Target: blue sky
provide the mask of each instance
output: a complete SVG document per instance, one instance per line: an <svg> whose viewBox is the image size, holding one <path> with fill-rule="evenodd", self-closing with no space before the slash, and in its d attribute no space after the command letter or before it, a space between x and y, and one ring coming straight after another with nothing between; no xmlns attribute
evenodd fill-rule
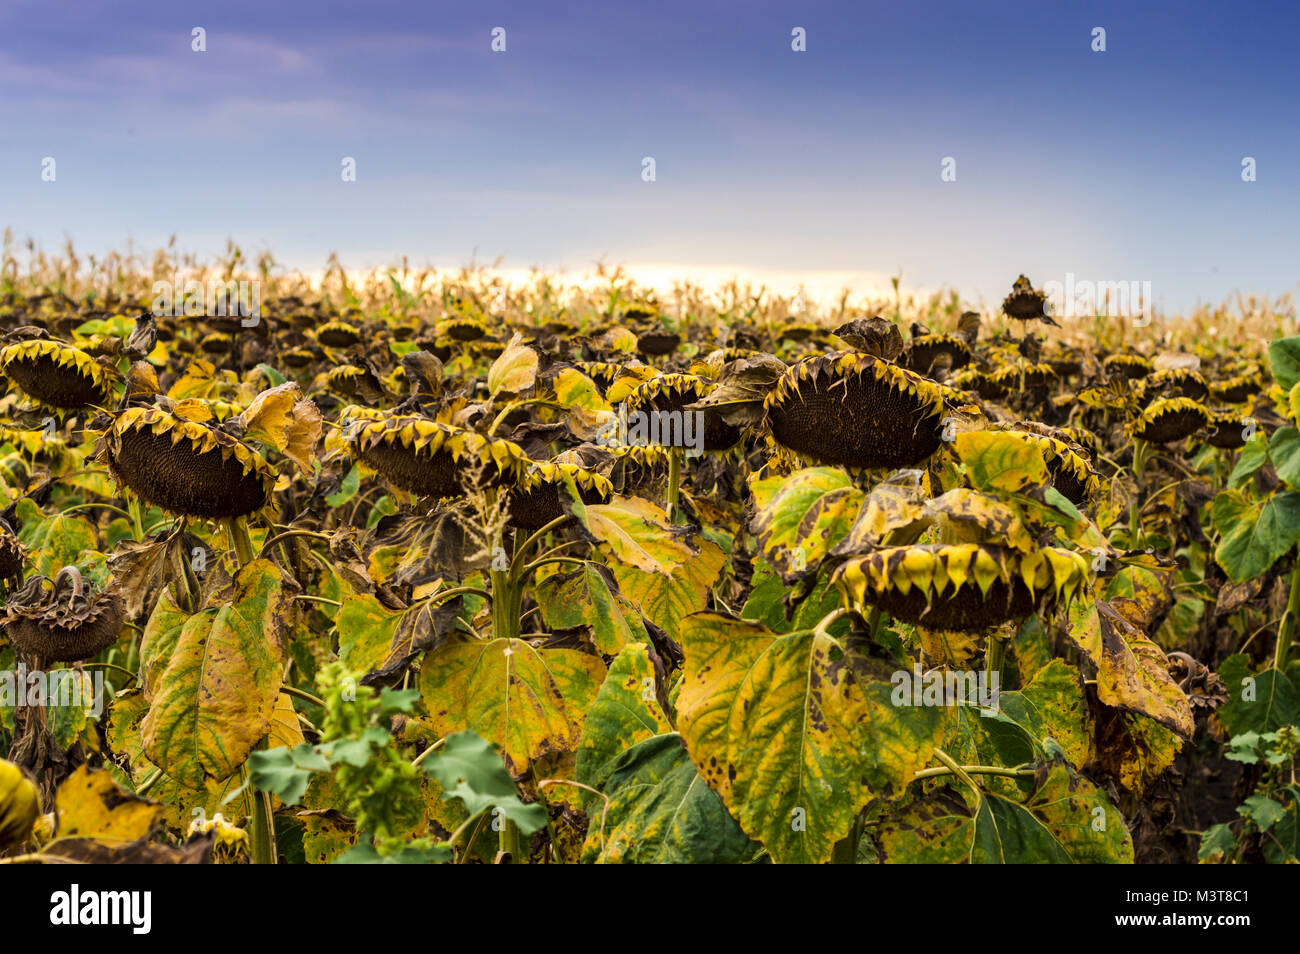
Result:
<svg viewBox="0 0 1300 954"><path fill-rule="evenodd" d="M1296 289L1300 277L1300 59L1294 55L1300 7L1290 3L677 3L137 2L9 2L0 9L0 223L53 249L70 235L83 252L162 245L175 232L183 248L211 255L233 236L248 252L267 247L292 268L319 269L332 250L350 267L386 266L401 256L446 268L501 258L506 265L585 268L595 261L767 274L903 275L904 284L998 300L1021 270L1036 280L1150 280L1157 302L1174 311L1242 291L1275 295ZM339 180L343 156L357 159L357 182ZM1258 181L1241 182L1242 157L1255 157ZM956 158L957 182L939 180L944 156ZM57 181L40 181L44 156L57 160ZM642 157L656 158L656 182L641 181ZM789 48L795 26L807 29L807 52ZM1089 48L1095 26L1106 28L1106 53ZM195 26L206 29L206 53L190 50ZM495 26L506 28L506 52L489 48Z"/></svg>

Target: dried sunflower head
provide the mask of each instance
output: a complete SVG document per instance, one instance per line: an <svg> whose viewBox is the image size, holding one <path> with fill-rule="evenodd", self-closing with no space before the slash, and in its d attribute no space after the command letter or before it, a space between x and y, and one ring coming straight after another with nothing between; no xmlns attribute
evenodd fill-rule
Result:
<svg viewBox="0 0 1300 954"><path fill-rule="evenodd" d="M214 332L204 336L199 343L200 350L206 354L217 355L225 354L230 351L233 339L230 334L222 332Z"/></svg>
<svg viewBox="0 0 1300 954"><path fill-rule="evenodd" d="M1081 452L1083 448L1074 449L1064 441L1048 435L1018 428L1013 432L1017 438L1032 444L1041 452L1054 488L1073 503L1079 506L1100 488L1100 480L1087 458Z"/></svg>
<svg viewBox="0 0 1300 954"><path fill-rule="evenodd" d="M92 592L75 567L64 567L52 582L44 577L35 577L6 603L2 622L10 641L18 650L43 661L74 662L88 659L116 643L124 625L124 604L116 590L111 586L98 593Z"/></svg>
<svg viewBox="0 0 1300 954"><path fill-rule="evenodd" d="M1210 423L1211 414L1203 405L1189 398L1178 397L1157 399L1130 425L1130 432L1135 438L1152 443L1171 443L1185 439Z"/></svg>
<svg viewBox="0 0 1300 954"><path fill-rule="evenodd" d="M925 334L911 339L906 347L901 362L908 369L921 374L928 374L935 362L945 362L950 371L958 371L970 363L974 354L965 340L959 336L942 334Z"/></svg>
<svg viewBox="0 0 1300 954"><path fill-rule="evenodd" d="M1120 375L1130 380L1144 378L1153 372L1154 366L1151 360L1141 355L1130 353L1118 353L1106 357L1103 361L1103 371L1109 375Z"/></svg>
<svg viewBox="0 0 1300 954"><path fill-rule="evenodd" d="M675 351L681 341L680 335L662 328L658 328L644 332L637 337L637 349L639 353L649 356L659 356L669 354Z"/></svg>
<svg viewBox="0 0 1300 954"><path fill-rule="evenodd" d="M950 382L951 386L960 390L975 392L983 400L990 401L1006 397L1006 388L995 379L994 375L976 369L966 368L953 377Z"/></svg>
<svg viewBox="0 0 1300 954"><path fill-rule="evenodd" d="M1154 372L1141 380L1138 386L1138 396L1140 401L1145 402L1161 397L1186 397L1196 401L1204 401L1210 394L1208 382L1198 371L1184 368L1171 368Z"/></svg>
<svg viewBox="0 0 1300 954"><path fill-rule="evenodd" d="M485 487L517 484L523 477L526 459L521 447L508 440L486 438L472 431L414 416L399 416L370 421L361 420L349 426L349 449L354 458L369 466L400 489L422 496L437 498L457 497L465 491L462 480L473 467L482 467L480 480Z"/></svg>
<svg viewBox="0 0 1300 954"><path fill-rule="evenodd" d="M1039 390L1050 387L1056 380L1056 372L1050 363L1042 362L1031 362L1018 357L1012 363L1005 365L993 372L992 377L995 383L1006 391Z"/></svg>
<svg viewBox="0 0 1300 954"><path fill-rule="evenodd" d="M675 431L684 440L686 424L684 414L694 413L688 407L708 396L716 386L705 379L690 374L668 373L654 376L631 389L624 400L628 413L643 412L664 415L684 415ZM741 429L727 423L716 410L703 409L704 432L703 437L703 451L722 451L734 446L741 436ZM673 428L665 425L659 434L671 433Z"/></svg>
<svg viewBox="0 0 1300 954"><path fill-rule="evenodd" d="M564 477L572 478L585 505L608 501L613 491L610 481L604 477L571 463L539 462L530 467L519 485L510 491L509 500L510 523L516 527L528 531L534 531L563 515L562 497L566 492Z"/></svg>
<svg viewBox="0 0 1300 954"><path fill-rule="evenodd" d="M474 341L488 336L489 330L485 322L478 318L469 316L454 316L438 322L435 327L435 333L440 339L445 338L460 342L467 342Z"/></svg>
<svg viewBox="0 0 1300 954"><path fill-rule="evenodd" d="M1248 423L1240 412L1222 411L1212 414L1206 441L1212 446L1223 449L1236 449L1245 446Z"/></svg>
<svg viewBox="0 0 1300 954"><path fill-rule="evenodd" d="M26 394L41 404L58 409L75 410L92 405L104 406L110 403L113 385L110 372L78 348L48 338L20 341L0 349L0 369Z"/></svg>
<svg viewBox="0 0 1300 954"><path fill-rule="evenodd" d="M941 445L944 408L943 392L934 382L864 352L839 352L807 358L788 368L764 401L773 438L787 449L816 462L858 468L909 467L926 459Z"/></svg>
<svg viewBox="0 0 1300 954"><path fill-rule="evenodd" d="M851 560L837 568L832 579L855 604L878 606L898 619L936 630L977 632L1007 621L1022 619L1063 599L1070 600L1088 581L1089 561L1069 549L1045 548L1028 553L989 544L965 543L888 547Z"/></svg>
<svg viewBox="0 0 1300 954"><path fill-rule="evenodd" d="M1214 383L1211 388L1216 400L1230 404L1237 404L1247 402L1261 391L1263 385L1260 373L1256 370L1251 372L1236 375Z"/></svg>
<svg viewBox="0 0 1300 954"><path fill-rule="evenodd" d="M159 407L131 407L118 414L104 436L102 444L110 473L141 499L170 513L213 519L245 516L267 505L277 474L260 454L226 432L197 421L187 420Z"/></svg>
<svg viewBox="0 0 1300 954"><path fill-rule="evenodd" d="M343 321L332 321L319 328L316 333L316 341L323 346L333 348L347 348L360 342L362 338L361 332L355 326Z"/></svg>
<svg viewBox="0 0 1300 954"><path fill-rule="evenodd" d="M1047 308L1047 294L1034 289L1029 279L1022 273L1015 282L1012 291L1003 302L1002 310L1008 317L1024 322L1040 320L1050 324L1057 324L1050 318Z"/></svg>

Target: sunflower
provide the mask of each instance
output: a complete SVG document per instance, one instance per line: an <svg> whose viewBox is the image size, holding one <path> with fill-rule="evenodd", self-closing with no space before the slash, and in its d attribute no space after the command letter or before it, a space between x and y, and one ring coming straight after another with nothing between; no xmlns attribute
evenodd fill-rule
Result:
<svg viewBox="0 0 1300 954"><path fill-rule="evenodd" d="M1262 381L1258 370L1236 375L1214 383L1211 388L1215 399L1224 403L1237 404L1246 402L1259 393L1262 388Z"/></svg>
<svg viewBox="0 0 1300 954"><path fill-rule="evenodd" d="M951 371L957 371L969 364L973 356L971 349L965 340L955 335L937 334L927 334L911 338L900 361L908 369L921 374L927 374L936 361L950 361L948 366Z"/></svg>
<svg viewBox="0 0 1300 954"><path fill-rule="evenodd" d="M1107 356L1103 361L1102 368L1108 374L1118 374L1130 380L1135 380L1144 378L1153 372L1154 366L1151 360L1141 355L1130 353L1120 353Z"/></svg>
<svg viewBox="0 0 1300 954"><path fill-rule="evenodd" d="M648 356L659 356L669 354L676 350L681 341L680 335L661 328L649 330L637 336L637 349L639 353Z"/></svg>
<svg viewBox="0 0 1300 954"><path fill-rule="evenodd" d="M114 587L109 587L96 594L89 590L76 567L64 567L52 582L46 577L35 577L6 603L4 615L0 620L12 644L19 650L42 661L75 662L88 659L116 643L122 631L125 613L123 601Z"/></svg>
<svg viewBox="0 0 1300 954"><path fill-rule="evenodd" d="M77 410L92 405L107 405L111 399L113 388L110 372L78 348L49 339L31 339L9 345L0 350L0 369L26 394L41 404L58 409Z"/></svg>
<svg viewBox="0 0 1300 954"><path fill-rule="evenodd" d="M316 333L316 341L323 346L333 348L346 348L356 344L361 341L362 335L359 329L345 321L332 321L319 328Z"/></svg>
<svg viewBox="0 0 1300 954"><path fill-rule="evenodd" d="M681 425L675 433L684 440L685 414L693 413L686 407L701 400L714 390L715 385L697 376L687 374L669 373L654 376L631 389L625 397L625 407L630 414L639 411L664 415L683 414ZM716 410L706 409L702 411L704 424L703 451L722 451L734 446L741 437L741 429L727 423ZM660 433L672 433L673 429L665 425Z"/></svg>
<svg viewBox="0 0 1300 954"><path fill-rule="evenodd" d="M1247 423L1239 412L1221 411L1212 415L1209 427L1209 433L1206 439L1208 444L1217 448L1232 450L1245 446Z"/></svg>
<svg viewBox="0 0 1300 954"><path fill-rule="evenodd" d="M1196 401L1204 401L1210 394L1209 384L1199 372L1184 368L1174 368L1156 371L1140 381L1138 388L1138 399L1144 402L1159 396L1174 397L1186 397Z"/></svg>
<svg viewBox="0 0 1300 954"><path fill-rule="evenodd" d="M464 491L461 480L469 467L483 467L481 479L485 486L516 485L523 476L527 458L519 446L505 439L489 439L469 430L415 416L397 416L371 421L359 421L350 426L349 445L353 457L372 468L400 489L422 496L441 498L460 496Z"/></svg>
<svg viewBox="0 0 1300 954"><path fill-rule="evenodd" d="M225 432L196 421L186 420L157 407L130 407L119 414L104 435L103 446L110 473L144 501L174 514L214 519L241 517L266 506L276 479L276 473L260 454Z"/></svg>
<svg viewBox="0 0 1300 954"><path fill-rule="evenodd" d="M454 316L438 322L435 327L435 334L440 339L448 339L459 342L469 342L488 336L489 330L485 322L479 318L468 316Z"/></svg>
<svg viewBox="0 0 1300 954"><path fill-rule="evenodd" d="M1164 444L1183 440L1210 423L1211 415L1204 405L1185 397L1157 399L1130 425L1130 432L1135 438L1152 443Z"/></svg>
<svg viewBox="0 0 1300 954"><path fill-rule="evenodd" d="M788 449L815 462L858 468L905 467L922 462L940 447L944 412L943 391L932 381L864 352L848 351L806 358L787 369L765 400L767 418L774 440Z"/></svg>
<svg viewBox="0 0 1300 954"><path fill-rule="evenodd" d="M1089 562L1075 551L1046 547L1029 553L987 544L966 543L888 547L851 560L837 568L831 579L856 604L877 606L896 618L934 630L978 632L1004 622L1021 619L1076 595L1088 580Z"/></svg>
<svg viewBox="0 0 1300 954"><path fill-rule="evenodd" d="M973 391L983 400L987 401L1000 399L1006 396L1006 388L990 373L970 368L966 368L953 377L950 382L954 388L965 391Z"/></svg>
<svg viewBox="0 0 1300 954"><path fill-rule="evenodd" d="M515 527L528 531L534 531L564 514L561 495L565 493L564 477L572 478L585 505L607 502L614 491L609 479L570 463L538 462L530 467L519 485L510 491L509 500L510 521Z"/></svg>

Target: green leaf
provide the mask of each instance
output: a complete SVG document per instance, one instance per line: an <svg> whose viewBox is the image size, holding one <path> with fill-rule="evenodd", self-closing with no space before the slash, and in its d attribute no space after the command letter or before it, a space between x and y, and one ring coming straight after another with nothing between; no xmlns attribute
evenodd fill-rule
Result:
<svg viewBox="0 0 1300 954"><path fill-rule="evenodd" d="M1228 478L1228 488L1238 490L1242 488L1253 475L1269 463L1269 443L1262 433L1258 433L1253 439L1247 442L1241 450L1237 462Z"/></svg>
<svg viewBox="0 0 1300 954"><path fill-rule="evenodd" d="M722 549L712 541L701 540L697 554L688 558L668 575L647 572L632 566L615 562L611 567L622 593L644 617L665 631L675 641L680 641L680 622L693 612L705 609L711 588L726 562Z"/></svg>
<svg viewBox="0 0 1300 954"><path fill-rule="evenodd" d="M642 740L615 758L602 787L609 799L608 808L598 805L590 823L581 861L600 863L730 864L751 860L759 849L745 834L714 791L702 780L676 732Z"/></svg>
<svg viewBox="0 0 1300 954"><path fill-rule="evenodd" d="M20 542L28 549L30 574L53 577L65 566L76 565L84 552L96 550L97 539L94 527L87 519L79 515L66 516L58 513L45 517L29 498L21 498L17 505L17 516L23 525L18 535Z"/></svg>
<svg viewBox="0 0 1300 954"><path fill-rule="evenodd" d="M282 630L289 608L289 596L283 592L281 570L268 560L258 559L247 564L236 577L234 601L195 614L184 624L171 657L155 687L151 707L141 727L147 757L179 783L190 788L200 788L206 779L223 780L234 774L268 732L281 683L283 661Z"/></svg>
<svg viewBox="0 0 1300 954"><path fill-rule="evenodd" d="M1239 491L1226 490L1215 498L1212 508L1212 518L1221 538L1215 550L1215 559L1234 583L1263 575L1275 561L1293 547L1300 538L1300 492L1288 491L1272 495L1262 501L1251 501Z"/></svg>
<svg viewBox="0 0 1300 954"><path fill-rule="evenodd" d="M1042 487L1048 483L1048 473L1041 450L1035 442L1025 440L1010 432L981 430L958 434L953 445L975 488L983 491L1018 492Z"/></svg>
<svg viewBox="0 0 1300 954"><path fill-rule="evenodd" d="M1293 489L1300 488L1300 430L1291 426L1285 426L1275 431L1269 442L1269 457L1279 478Z"/></svg>
<svg viewBox="0 0 1300 954"><path fill-rule="evenodd" d="M524 804L519 798L515 784L503 767L501 757L489 742L470 730L449 735L443 747L422 763L427 774L438 780L446 797L461 800L471 817L489 809L498 810L501 816L515 823L522 835L527 836L547 825L547 811L541 803Z"/></svg>
<svg viewBox="0 0 1300 954"><path fill-rule="evenodd" d="M370 672L379 667L388 655L398 625L404 614L386 608L374 597L368 594L349 594L343 600L336 619L339 642L338 657L350 671L360 673Z"/></svg>
<svg viewBox="0 0 1300 954"><path fill-rule="evenodd" d="M1261 734L1273 731L1285 725L1300 724L1300 693L1287 674L1272 667L1253 673L1248 657L1239 653L1229 657L1220 665L1218 673L1228 697L1227 702L1216 710L1216 717L1231 736L1235 737L1252 732Z"/></svg>
<svg viewBox="0 0 1300 954"><path fill-rule="evenodd" d="M1267 831L1276 823L1284 818L1286 813L1283 804L1265 796L1256 794L1245 799L1237 809L1238 814L1249 819L1262 831Z"/></svg>
<svg viewBox="0 0 1300 954"><path fill-rule="evenodd" d="M645 642L649 639L640 613L634 603L607 582L601 565L586 562L572 574L551 576L535 588L533 594L540 608L544 622L553 629L567 629L584 625L591 627L593 642L598 652L606 656L616 655L628 643ZM646 574L661 578L660 574Z"/></svg>
<svg viewBox="0 0 1300 954"><path fill-rule="evenodd" d="M420 693L436 733L445 736L468 728L502 749L512 774L522 777L531 762L546 754L572 752L578 747L584 717L597 693L606 671L599 657L569 649L538 649L522 639L500 639L450 643L425 656L419 680Z"/></svg>
<svg viewBox="0 0 1300 954"><path fill-rule="evenodd" d="M338 491L326 496L326 501L331 508L339 507L353 498L360 488L360 468L354 464L341 483Z"/></svg>
<svg viewBox="0 0 1300 954"><path fill-rule="evenodd" d="M1293 336L1269 342L1268 349L1270 370L1274 379L1286 392L1300 382L1300 336Z"/></svg>
<svg viewBox="0 0 1300 954"><path fill-rule="evenodd" d="M1236 852L1238 845L1230 824L1220 823L1212 826L1203 833L1198 851L1198 860L1204 862L1220 862L1226 857L1230 857Z"/></svg>
<svg viewBox="0 0 1300 954"><path fill-rule="evenodd" d="M313 746L303 743L293 748L278 747L251 753L248 761L251 784L259 790L268 791L279 798L287 805L297 805L306 793L310 778L313 773L330 771L330 762Z"/></svg>
<svg viewBox="0 0 1300 954"><path fill-rule="evenodd" d="M635 744L655 736L669 733L673 729L657 698L655 670L644 643L626 645L612 662L584 724L576 758L576 779L583 784L602 791L614 760ZM582 791L582 800L589 817L602 802L590 793Z"/></svg>
<svg viewBox="0 0 1300 954"><path fill-rule="evenodd" d="M851 478L840 468L816 467L797 471L787 476L751 481L757 511L750 526L757 537L763 555L788 584L816 567L838 541L848 534L863 503L864 494L853 486Z"/></svg>
<svg viewBox="0 0 1300 954"><path fill-rule="evenodd" d="M889 683L860 684L852 659L837 640L824 632L800 631L780 636L762 624L704 611L687 618L681 627L686 670L678 701L678 724L693 762L749 836L761 841L778 863L820 863L829 860L834 844L845 837L857 812L872 795L899 792L927 761L942 734L944 714L935 708L893 706Z"/></svg>

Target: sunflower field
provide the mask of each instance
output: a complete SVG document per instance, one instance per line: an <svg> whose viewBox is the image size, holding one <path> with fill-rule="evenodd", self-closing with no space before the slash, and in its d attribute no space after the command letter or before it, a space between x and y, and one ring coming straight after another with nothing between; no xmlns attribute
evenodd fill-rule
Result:
<svg viewBox="0 0 1300 954"><path fill-rule="evenodd" d="M1056 323L1031 280L1008 274L1006 300L977 309L952 294L813 306L735 285L654 293L612 269L586 289L545 274L515 286L482 271L439 273L398 268L356 279L335 263L314 283L231 249L220 263L38 256L22 269L6 243L0 278L0 758L0 863L1283 863L1300 861L1300 653L1293 646L1300 605L1300 342L1294 304L1253 300L1145 322L1102 315ZM208 308L205 292L246 280L261 289L253 310ZM187 275L163 308L155 289Z"/></svg>

